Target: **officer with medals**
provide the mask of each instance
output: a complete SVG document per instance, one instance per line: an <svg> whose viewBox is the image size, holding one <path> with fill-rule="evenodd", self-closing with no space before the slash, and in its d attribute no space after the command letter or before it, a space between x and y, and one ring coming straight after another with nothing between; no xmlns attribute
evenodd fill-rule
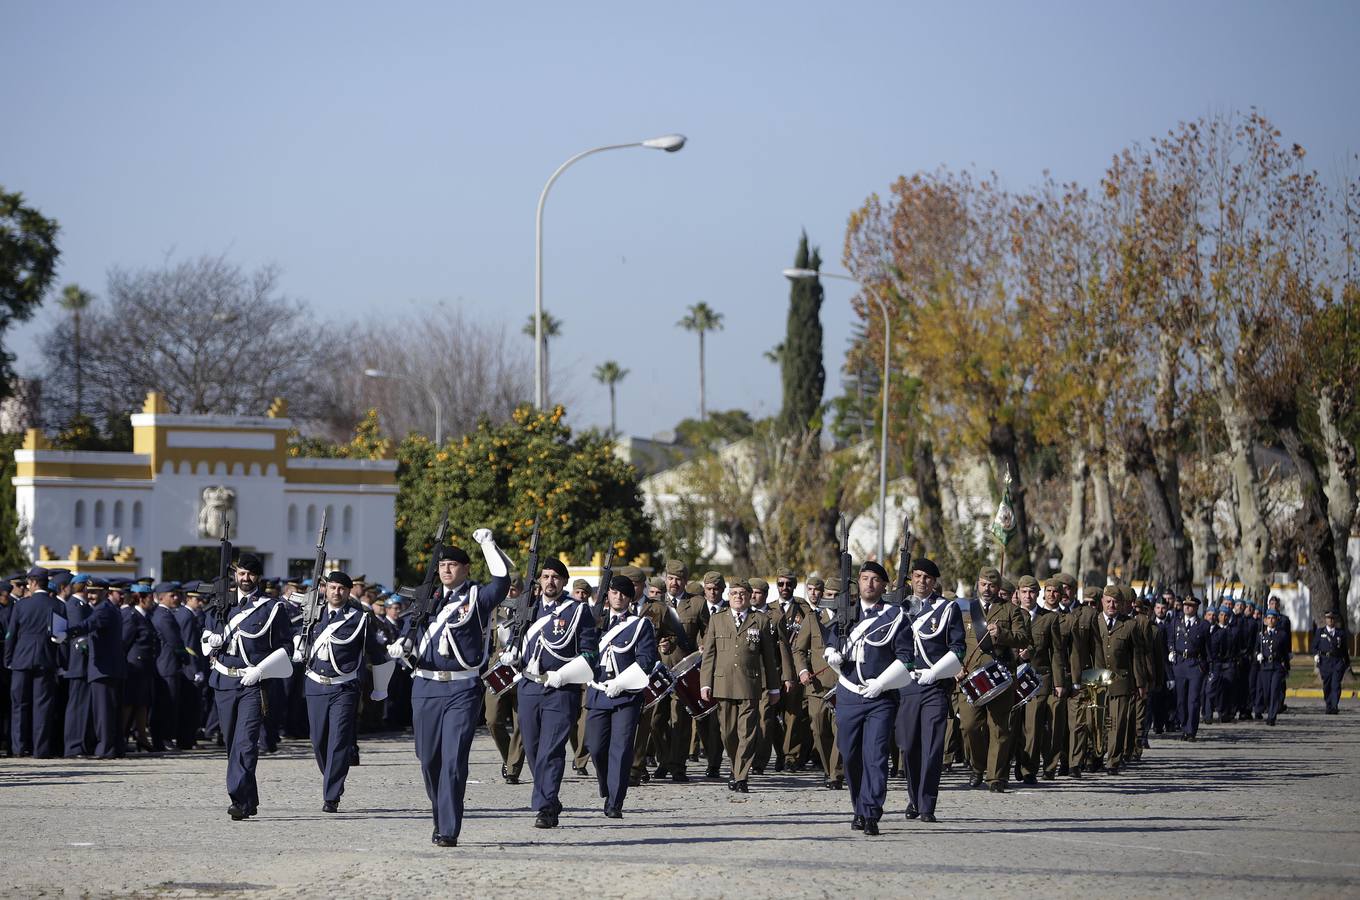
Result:
<svg viewBox="0 0 1360 900"><path fill-rule="evenodd" d="M243 552L234 567L238 598L222 622L214 611L209 611L201 641L203 653L212 657L210 684L214 690L218 719L227 751L227 789L231 802L227 813L236 822L256 815L258 808L258 790L255 772L263 720L261 681L291 676L292 633L287 612L281 602L262 593L263 562L257 554Z"/></svg>
<svg viewBox="0 0 1360 900"><path fill-rule="evenodd" d="M323 778L323 812L336 814L350 766L355 745L360 695L360 673L367 664L372 664L374 687L372 695L376 701L384 701L395 662L389 658L377 627L369 627L370 616L349 596L353 582L345 572L335 571L326 576L325 588L326 607L312 627L311 641L304 660L301 634L293 660L304 664L305 683L304 690L310 736L316 761Z"/></svg>
<svg viewBox="0 0 1360 900"><path fill-rule="evenodd" d="M607 608L600 623L605 632L598 642L599 653L585 698L587 713L587 742L594 765L606 818L622 818L621 810L628 790L643 699L641 692L658 660L658 653L655 629L650 620L632 615L629 608L634 592L633 581L621 575L612 577L607 595Z"/></svg>
<svg viewBox="0 0 1360 900"><path fill-rule="evenodd" d="M837 739L849 785L854 812L851 827L870 836L879 834L879 824L886 796L890 749L899 703L899 689L910 683L914 657L912 628L908 616L900 606L883 603L888 581L886 570L877 562L867 561L860 567L858 618L847 636L831 636L824 654L826 661L840 672L836 690Z"/></svg>
<svg viewBox="0 0 1360 900"><path fill-rule="evenodd" d="M936 823L935 811L943 762L945 728L950 715L950 693L953 687L952 676L961 670L966 647L961 613L954 602L943 599L937 591L939 569L932 560L924 558L914 561L910 575L912 594L906 611L911 618L915 668L912 682L903 688L896 723L897 742L904 755L909 797L906 818Z"/></svg>
<svg viewBox="0 0 1360 900"><path fill-rule="evenodd" d="M437 562L438 596L433 615L420 634L413 634L415 616L405 619L401 638L387 648L393 659L407 658L413 667L412 706L415 747L434 820L433 845L445 847L456 846L462 822L471 742L482 715L483 688L479 675L486 644L486 629L492 625L494 610L505 597L509 587L509 561L495 543L490 529L475 530L472 537L482 550L491 579L485 587L469 581L470 559L466 551L454 546L443 547Z"/></svg>
<svg viewBox="0 0 1360 900"><path fill-rule="evenodd" d="M549 558L543 563L539 577L541 602L535 606L533 623L526 629L518 648L511 648L501 657L504 662L519 663L526 676L518 684L518 716L526 757L533 775L532 807L536 810L535 828L556 827L562 807L558 796L565 765L565 749L578 716L582 684L590 680L599 636L588 604L574 600L566 591L568 569L559 559Z"/></svg>
<svg viewBox="0 0 1360 900"><path fill-rule="evenodd" d="M1285 677L1285 666L1290 656L1290 636L1278 627L1280 616L1278 610L1268 610L1265 617L1265 625L1256 636L1254 660L1260 667L1259 678L1264 688L1266 724L1274 727L1280 709L1283 693L1278 687Z"/></svg>

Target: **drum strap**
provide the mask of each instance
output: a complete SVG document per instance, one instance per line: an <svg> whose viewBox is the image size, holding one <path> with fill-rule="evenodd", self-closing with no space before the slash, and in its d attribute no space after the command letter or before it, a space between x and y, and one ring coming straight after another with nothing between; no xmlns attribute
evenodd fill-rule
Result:
<svg viewBox="0 0 1360 900"><path fill-rule="evenodd" d="M975 598L969 601L968 608L968 613L971 626L974 632L979 649L985 652L991 652L985 644L990 644L991 639L987 631L987 625L985 617L982 612L980 601Z"/></svg>

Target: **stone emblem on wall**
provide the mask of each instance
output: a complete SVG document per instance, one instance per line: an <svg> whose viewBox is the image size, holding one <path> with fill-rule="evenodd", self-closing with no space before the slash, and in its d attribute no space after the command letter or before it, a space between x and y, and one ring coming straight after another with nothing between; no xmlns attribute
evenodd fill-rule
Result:
<svg viewBox="0 0 1360 900"><path fill-rule="evenodd" d="M224 486L208 486L203 489L198 517L198 530L200 538L220 539L223 535L226 521L234 511L235 490Z"/></svg>

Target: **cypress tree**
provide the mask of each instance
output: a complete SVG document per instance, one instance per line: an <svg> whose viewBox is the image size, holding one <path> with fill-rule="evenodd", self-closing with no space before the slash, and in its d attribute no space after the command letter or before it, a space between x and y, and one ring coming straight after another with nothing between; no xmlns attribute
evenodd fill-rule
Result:
<svg viewBox="0 0 1360 900"><path fill-rule="evenodd" d="M823 300L823 288L818 278L794 279L790 282L790 303L787 320L787 333L780 356L783 397L778 427L785 434L793 435L813 429L820 430L820 412L825 381L825 371L823 363L823 329L820 320L820 310ZM818 249L809 247L805 231L801 236L794 264L796 268L819 270L821 261Z"/></svg>

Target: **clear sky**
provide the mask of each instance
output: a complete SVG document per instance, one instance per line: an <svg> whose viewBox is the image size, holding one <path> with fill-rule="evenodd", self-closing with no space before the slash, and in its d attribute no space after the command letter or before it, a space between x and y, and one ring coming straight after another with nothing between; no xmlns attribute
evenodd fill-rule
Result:
<svg viewBox="0 0 1360 900"><path fill-rule="evenodd" d="M499 3L86 3L0 2L0 181L62 224L60 279L103 293L106 270L220 252L248 266L274 261L283 268L283 288L330 320L358 320L398 305L455 302L516 332L533 309L534 206L547 176L567 157L589 147L681 131L691 142L680 154L628 149L586 159L563 176L548 199L544 305L565 324L553 354L555 383L574 399L568 419L578 425L608 422L607 392L588 373L609 357L632 371L619 388L620 429L647 436L697 412L697 339L674 326L689 304L703 300L724 314L726 329L708 339L709 406L769 414L779 407L779 373L762 355L783 337L788 290L783 277L803 227L838 271L847 214L899 175L943 165L998 171L1009 188L1024 188L1049 171L1092 184L1117 150L1201 114L1258 106L1326 172L1360 150L1360 4L1352 3ZM836 393L849 324L849 285L826 283L828 397ZM29 373L43 364L30 342L59 314L52 305L6 341Z"/></svg>

